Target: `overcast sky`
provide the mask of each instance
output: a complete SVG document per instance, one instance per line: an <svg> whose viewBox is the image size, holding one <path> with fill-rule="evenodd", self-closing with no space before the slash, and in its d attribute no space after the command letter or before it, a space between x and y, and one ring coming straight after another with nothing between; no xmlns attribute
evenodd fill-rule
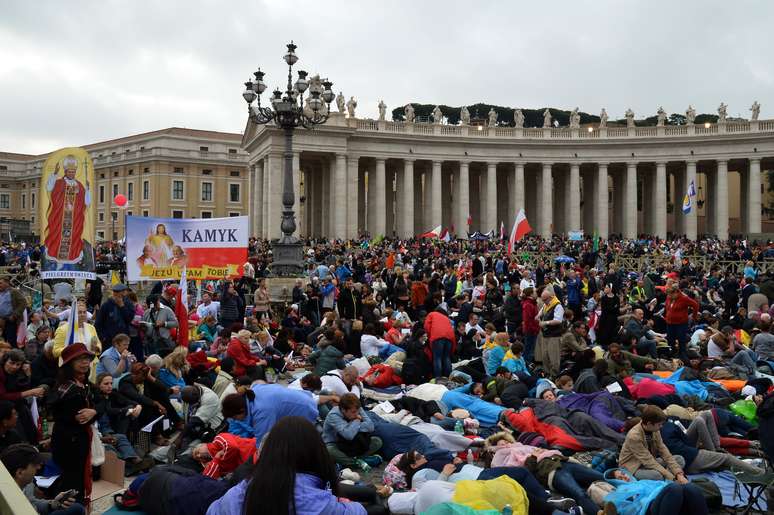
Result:
<svg viewBox="0 0 774 515"><path fill-rule="evenodd" d="M281 57L290 38L298 44L299 68L331 78L335 89L358 100L358 117L376 117L378 101L383 97L390 110L409 101L458 105L481 102L530 108L549 106L597 113L604 106L612 118L620 118L629 106L640 117L652 115L661 104L669 112L684 112L690 102L701 112L715 112L721 100L729 104L729 116L747 116L753 99L762 103L761 118L774 118L774 2L711 0L478 1L422 0L296 2L285 0L42 1L4 0L0 17L0 151L43 153L65 146L80 145L171 126L241 132L245 124L245 104L241 97L242 83L261 65L270 89L282 84L286 73Z"/></svg>

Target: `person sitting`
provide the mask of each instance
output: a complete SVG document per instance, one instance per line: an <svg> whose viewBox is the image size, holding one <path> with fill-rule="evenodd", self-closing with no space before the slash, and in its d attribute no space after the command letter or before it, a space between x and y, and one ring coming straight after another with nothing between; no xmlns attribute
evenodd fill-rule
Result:
<svg viewBox="0 0 774 515"><path fill-rule="evenodd" d="M17 413L13 403L6 400L0 400L0 452L11 445L24 442L20 435L16 430L18 419Z"/></svg>
<svg viewBox="0 0 774 515"><path fill-rule="evenodd" d="M188 354L188 349L178 345L173 351L166 355L163 359L163 364L156 376L158 380L168 388L172 389L176 388L177 392L173 395L178 394L186 385L185 377L190 369L190 366L187 360Z"/></svg>
<svg viewBox="0 0 774 515"><path fill-rule="evenodd" d="M45 385L52 389L55 383L58 370L58 361L53 352L54 344L53 340L49 340L43 347L41 352L33 361L31 365L31 385L35 387Z"/></svg>
<svg viewBox="0 0 774 515"><path fill-rule="evenodd" d="M248 461L254 459L256 452L256 439L251 437L246 438L228 433L220 433L209 443L202 443L193 448L192 458L204 466L203 475L216 479L226 476Z"/></svg>
<svg viewBox="0 0 774 515"><path fill-rule="evenodd" d="M265 373L263 368L267 363L254 357L250 353L250 345L251 334L248 330L242 329L230 341L226 352L227 356L233 359L235 364L234 369L235 375L238 377L243 375L247 375L253 379L265 379Z"/></svg>
<svg viewBox="0 0 774 515"><path fill-rule="evenodd" d="M51 338L51 328L47 325L44 324L37 327L34 337L27 340L24 345L24 352L27 360L31 362L40 355L44 346Z"/></svg>
<svg viewBox="0 0 774 515"><path fill-rule="evenodd" d="M37 429L33 420L31 411L26 399L31 397L40 398L44 396L47 390L42 386L31 388L31 367L26 362L26 358L23 351L19 349L14 349L5 353L0 360L0 400L5 400L13 403L19 418L19 428L25 441L34 444L38 441Z"/></svg>
<svg viewBox="0 0 774 515"><path fill-rule="evenodd" d="M39 515L85 515L86 511L82 505L76 502L75 496L71 495L69 490L60 493L51 500L36 497L34 478L45 461L37 449L32 445L21 443L12 445L0 453L0 460L10 474L17 486L21 489L32 506Z"/></svg>
<svg viewBox="0 0 774 515"><path fill-rule="evenodd" d="M333 370L321 376L322 390L330 394L341 396L348 393L351 393L360 399L362 386L358 378L358 369L353 366L349 366L342 370Z"/></svg>
<svg viewBox="0 0 774 515"><path fill-rule="evenodd" d="M644 311L640 308L636 308L627 322L624 327L626 334L634 340L636 350L638 355L647 355L655 359L658 357L657 352L657 341L648 337L649 329L644 320Z"/></svg>
<svg viewBox="0 0 774 515"><path fill-rule="evenodd" d="M207 315L201 321L197 328L200 339L201 339L207 342L208 346L211 346L217 336L217 321L215 316Z"/></svg>
<svg viewBox="0 0 774 515"><path fill-rule="evenodd" d="M329 453L337 463L345 467L351 467L356 465L365 470L371 465L364 458L372 456L382 447L382 439L372 435L375 429L374 422L370 419L361 406L359 398L349 392L341 397L338 406L333 408L327 415L323 428L323 438ZM364 461L369 465L363 466Z"/></svg>
<svg viewBox="0 0 774 515"><path fill-rule="evenodd" d="M185 450L193 440L201 439L206 433L216 433L220 430L224 420L222 415L220 399L212 390L200 384L195 384L184 387L181 391L181 399L183 403L183 416L184 428L180 438L178 448Z"/></svg>
<svg viewBox="0 0 774 515"><path fill-rule="evenodd" d="M122 332L113 337L112 346L103 352L96 367L97 376L106 373L111 375L111 377L117 378L128 372L135 359L128 349L130 341L130 337Z"/></svg>
<svg viewBox="0 0 774 515"><path fill-rule="evenodd" d="M206 515L240 515L247 513L285 514L289 512L289 506L293 506L293 512L297 514L310 513L344 515L366 515L366 507L356 502L342 502L337 498L342 495L334 463L313 423L301 417L290 416L281 419L273 426L261 448L259 456L251 478L243 480L210 505Z"/></svg>
<svg viewBox="0 0 774 515"><path fill-rule="evenodd" d="M619 455L619 466L625 469L637 479L664 480L673 480L684 485L688 482L680 462L684 462L682 456L676 459L664 443L662 439L660 431L666 420L666 416L660 408L648 404L642 410L641 421L629 430Z"/></svg>
<svg viewBox="0 0 774 515"><path fill-rule="evenodd" d="M222 400L227 395L236 392L235 379L233 375L234 362L232 358L226 357L220 361L220 366L217 372L212 389Z"/></svg>
<svg viewBox="0 0 774 515"><path fill-rule="evenodd" d="M493 345L486 354L486 372L490 375L495 375L497 368L503 365L503 360L510 345L508 333L502 332L495 334L493 338ZM471 317L477 316L472 313Z"/></svg>
<svg viewBox="0 0 774 515"><path fill-rule="evenodd" d="M526 363L522 355L524 348L523 344L518 341L511 344L510 349L506 353L503 359L502 365L506 367L510 371L515 374L519 375L519 377L528 376L532 375L528 371Z"/></svg>
<svg viewBox="0 0 774 515"><path fill-rule="evenodd" d="M136 363L132 365L130 373L121 378L119 382L119 392L135 403L142 405L143 409L136 423L138 427L142 427L155 420L160 416L168 417L173 426L182 427L181 419L169 401L169 390L161 383L153 377L149 367L143 363ZM168 443L163 437L160 430L162 425L157 423L153 427L152 433L158 445L164 445Z"/></svg>
<svg viewBox="0 0 774 515"><path fill-rule="evenodd" d="M317 350L312 353L309 357L308 362L314 365L313 373L318 376L322 376L333 370L339 369L344 367L344 354L340 348L336 345L336 330L332 329L325 330L323 338L318 343Z"/></svg>
<svg viewBox="0 0 774 515"><path fill-rule="evenodd" d="M96 384L97 388L92 393L94 408L97 412L97 420L99 431L102 436L102 442L111 446L115 449L119 459L127 461L133 466L133 471L127 471L127 475L137 470L135 467L143 461L129 441L126 434L132 420L137 418L142 410L142 406L133 403L117 392L113 390L113 377L107 373L98 374ZM146 462L144 465L148 466L152 463Z"/></svg>

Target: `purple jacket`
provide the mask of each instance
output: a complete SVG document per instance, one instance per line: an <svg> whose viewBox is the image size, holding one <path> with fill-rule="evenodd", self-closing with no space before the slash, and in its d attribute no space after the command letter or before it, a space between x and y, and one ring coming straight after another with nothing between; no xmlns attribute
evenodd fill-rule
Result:
<svg viewBox="0 0 774 515"><path fill-rule="evenodd" d="M603 391L587 394L570 394L559 397L558 404L566 409L583 411L608 427L616 431L621 431L624 425L627 413L631 414L632 407L626 405L627 400L615 396L604 389Z"/></svg>
<svg viewBox="0 0 774 515"><path fill-rule="evenodd" d="M296 473L295 491L296 515L366 515L366 510L361 504L354 502L345 503L339 502L330 490L326 489L319 477L310 474ZM244 499L249 481L245 480L228 490L224 496L211 504L206 515L242 515Z"/></svg>

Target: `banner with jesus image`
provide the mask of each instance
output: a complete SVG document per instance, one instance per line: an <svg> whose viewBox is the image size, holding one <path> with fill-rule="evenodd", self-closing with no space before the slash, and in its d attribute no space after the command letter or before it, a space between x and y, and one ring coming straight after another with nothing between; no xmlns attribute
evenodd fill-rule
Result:
<svg viewBox="0 0 774 515"><path fill-rule="evenodd" d="M197 219L156 218L128 216L126 237L127 273L129 281L179 279L184 267L188 279L196 280L241 277L246 260L249 235L248 216L221 218Z"/></svg>
<svg viewBox="0 0 774 515"><path fill-rule="evenodd" d="M94 250L93 250L95 219L93 190L94 184L94 171L92 162L87 151L81 148L65 148L52 153L43 165L39 199L41 234L41 241L44 246L41 267L41 274L44 279L61 278L77 278L94 279L95 275Z"/></svg>

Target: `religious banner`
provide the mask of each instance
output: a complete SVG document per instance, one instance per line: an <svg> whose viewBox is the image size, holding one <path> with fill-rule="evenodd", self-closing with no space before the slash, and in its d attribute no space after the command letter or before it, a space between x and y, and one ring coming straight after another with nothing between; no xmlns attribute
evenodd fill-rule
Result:
<svg viewBox="0 0 774 515"><path fill-rule="evenodd" d="M88 152L81 148L65 148L52 153L43 166L39 199L41 232L41 241L45 249L42 256L41 273L43 279L60 278L72 278L95 279L95 268L93 244L94 240L94 210L92 190L94 183L94 172L92 163Z"/></svg>
<svg viewBox="0 0 774 515"><path fill-rule="evenodd" d="M246 216L238 217L203 219L174 219L127 216L126 228L127 275L129 281L180 279L184 267L188 280L222 279L240 277L246 260L249 235L249 222Z"/></svg>

